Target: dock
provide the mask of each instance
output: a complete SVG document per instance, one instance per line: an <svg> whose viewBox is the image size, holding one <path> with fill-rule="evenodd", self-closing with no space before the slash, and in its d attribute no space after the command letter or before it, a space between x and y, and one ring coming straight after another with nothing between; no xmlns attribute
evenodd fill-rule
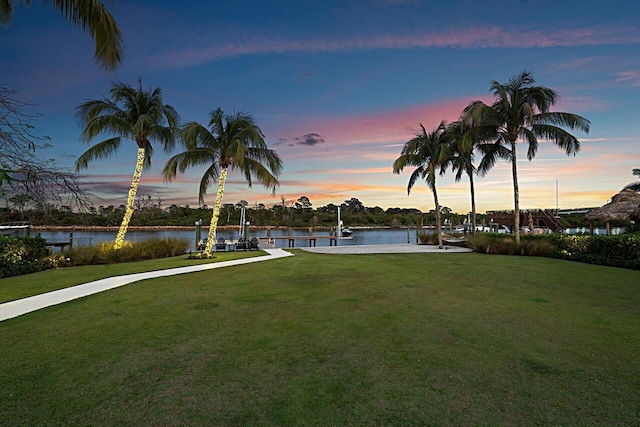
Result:
<svg viewBox="0 0 640 427"><path fill-rule="evenodd" d="M335 228L331 227L328 235L313 235L313 227L309 227L309 234L306 236L293 236L293 228L289 227L287 236L271 236L271 231L270 227L267 227L267 237L259 237L259 240L264 243L273 247L276 240L286 240L290 249L296 246L296 240L301 241L308 241L308 247L316 247L317 243L317 240L329 240L329 246L337 246L337 241L339 238L336 234Z"/></svg>
<svg viewBox="0 0 640 427"><path fill-rule="evenodd" d="M296 240L302 241L307 240L309 247L316 247L318 239L323 240L329 239L329 246L337 246L338 237L334 236L277 236L273 237L259 237L260 241L272 246L276 240L288 240L288 247L291 248L295 247Z"/></svg>

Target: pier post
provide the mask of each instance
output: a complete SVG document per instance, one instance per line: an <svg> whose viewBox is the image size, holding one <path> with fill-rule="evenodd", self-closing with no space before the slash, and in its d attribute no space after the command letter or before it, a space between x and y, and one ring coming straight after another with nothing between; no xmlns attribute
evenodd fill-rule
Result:
<svg viewBox="0 0 640 427"><path fill-rule="evenodd" d="M196 225L195 234L195 250L198 250L199 244L201 239L202 225L202 219L197 220L199 221L195 221L195 227Z"/></svg>

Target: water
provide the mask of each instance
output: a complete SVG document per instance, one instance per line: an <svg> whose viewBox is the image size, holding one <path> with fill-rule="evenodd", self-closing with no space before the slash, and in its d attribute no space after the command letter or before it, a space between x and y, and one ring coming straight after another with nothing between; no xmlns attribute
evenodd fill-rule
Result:
<svg viewBox="0 0 640 427"><path fill-rule="evenodd" d="M351 239L341 239L337 241L338 246L355 245L390 244L415 243L417 239L415 229L355 229ZM129 231L126 235L126 240L133 241L139 241L151 238L160 238L171 237L188 239L191 243L189 250L193 250L195 246L195 230L162 230L160 231ZM77 231L73 233L73 246L88 246L113 241L116 236L116 232ZM69 240L69 232L39 232L41 236L49 242L60 242ZM216 237L228 240L234 240L238 238L238 230L219 230ZM288 237L288 231L281 229L271 229L271 237ZM567 230L567 234L589 234L589 228L572 228ZM256 229L249 232L250 237L267 237L267 231L263 229ZM288 239L274 239L275 247L288 247ZM308 230L293 230L292 236L309 236ZM295 247L309 246L309 242L305 239L295 240ZM317 246L326 246L330 245L330 240L321 238L317 240ZM329 236L328 230L314 230L314 236ZM624 228L612 228L612 234L619 234L624 231ZM606 234L606 229L594 229L594 234ZM201 236L206 237L206 232ZM425 230L429 232L433 230Z"/></svg>
<svg viewBox="0 0 640 427"><path fill-rule="evenodd" d="M411 242L416 242L416 229L411 229L409 233L405 230L391 229L356 229L351 239L338 239L337 246L350 245L383 244L397 244ZM151 238L160 238L171 237L188 239L191 243L190 250L195 249L195 230L163 230L159 231L129 231L126 235L126 240L133 241L139 241ZM78 231L73 231L73 246L88 246L113 241L116 236L116 232ZM69 240L69 232L41 231L39 235L49 242L60 242ZM216 234L216 238L223 238L227 240L236 240L238 236L238 230L219 230ZM267 230L262 229L249 231L249 237L267 237ZM288 231L280 229L271 229L271 237L288 237ZM274 239L276 247L288 247L288 239ZM292 236L309 236L308 230L293 230ZM295 240L295 247L309 246L308 239ZM329 236L329 230L314 230L314 236ZM328 246L331 240L319 238L316 246ZM206 237L206 232L202 232L202 238Z"/></svg>

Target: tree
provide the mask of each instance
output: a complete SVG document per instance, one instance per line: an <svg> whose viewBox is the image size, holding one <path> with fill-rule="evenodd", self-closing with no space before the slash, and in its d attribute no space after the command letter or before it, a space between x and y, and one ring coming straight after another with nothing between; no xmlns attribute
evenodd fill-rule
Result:
<svg viewBox="0 0 640 427"><path fill-rule="evenodd" d="M636 191L640 191L640 181L636 181L625 186L623 189L630 189ZM632 171L632 175L640 177L640 169L636 168L635 167Z"/></svg>
<svg viewBox="0 0 640 427"><path fill-rule="evenodd" d="M417 168L411 174L407 188L408 195L418 179L424 179L433 194L435 206L436 230L439 248L443 248L441 229L441 211L436 188L436 178L438 174L443 175L450 160L450 147L447 139L445 122L443 120L440 125L431 132L427 132L423 125L420 124L421 132L417 133L414 138L405 143L400 156L395 161L393 165L393 173L398 174L403 171L405 167L413 167Z"/></svg>
<svg viewBox="0 0 640 427"><path fill-rule="evenodd" d="M64 15L66 20L85 31L89 32L95 43L94 59L99 66L107 71L114 71L121 61L123 52L122 35L116 21L101 1L95 0L52 0L53 6ZM21 1L15 0L2 0L0 4L0 23L7 25L11 23L16 6ZM21 0L25 5L30 6L32 0ZM50 3L46 0L43 0L43 3Z"/></svg>
<svg viewBox="0 0 640 427"><path fill-rule="evenodd" d="M559 126L563 126L589 133L590 121L578 115L564 112L549 112L550 107L554 105L558 97L557 92L547 87L537 86L531 72L525 70L518 75L514 76L506 83L492 81L491 89L496 99L490 107L481 101L474 101L465 110L476 123L481 134L485 135L485 142L478 145L484 156L479 165L479 172L485 173L492 168L498 159L511 160L514 198L514 216L516 243L520 243L520 225L519 192L517 172L517 158L516 147L519 139L528 145L527 157L530 162L536 155L540 140L549 140L560 148L564 149L567 155L575 155L580 149L580 144L577 138Z"/></svg>
<svg viewBox="0 0 640 427"><path fill-rule="evenodd" d="M17 208L21 215L21 220L24 221L24 214L25 210L29 204L33 201L33 197L28 194L19 194L7 199L9 203L10 202Z"/></svg>
<svg viewBox="0 0 640 427"><path fill-rule="evenodd" d="M477 141L474 137L474 131L471 118L467 118L461 117L458 121L451 123L447 128L447 134L451 148L452 156L450 160L455 177L455 181L459 182L464 174L468 175L469 180L471 200L471 212L472 232L475 237L477 224L476 213L476 209L474 179L476 172L476 168L474 164L474 152L477 145Z"/></svg>
<svg viewBox="0 0 640 427"><path fill-rule="evenodd" d="M311 209L312 205L312 204L307 196L300 196L295 203L296 208L299 209Z"/></svg>
<svg viewBox="0 0 640 427"><path fill-rule="evenodd" d="M0 195L10 197L20 194L29 194L33 199L34 203L40 206L46 206L53 202L70 204L83 208L87 206L86 195L79 186L77 176L68 170L58 167L54 161L41 159L37 156L41 151L51 147L49 138L36 135L31 122L37 119L39 115L26 112L29 105L16 99L16 92L0 85Z"/></svg>
<svg viewBox="0 0 640 427"><path fill-rule="evenodd" d="M352 198L348 200L345 200L343 204L341 206L344 210L351 213L355 213L360 212L365 210L363 203L356 198Z"/></svg>
<svg viewBox="0 0 640 427"><path fill-rule="evenodd" d="M209 129L196 122L187 123L182 130L182 138L186 151L170 158L162 171L165 181L172 181L176 176L178 171L184 173L189 167L202 166L207 167L201 180L199 190L199 199L202 204L210 184L218 180L218 189L210 226L209 235L203 256L211 257L228 169L237 170L243 174L249 186L252 187L252 179L256 179L264 186L272 190L274 195L279 184L278 177L282 169L282 162L276 152L267 147L262 132L249 114L240 111L226 116L219 107L210 114Z"/></svg>
<svg viewBox="0 0 640 427"><path fill-rule="evenodd" d="M137 89L123 83L116 83L110 90L111 99L89 100L79 105L76 110L76 116L83 127L81 135L83 142L89 142L95 137L103 133L109 133L117 135L97 144L90 148L78 158L75 165L77 171L88 168L89 163L94 160L109 157L119 149L124 137L130 139L136 143L138 150L137 162L130 189L125 213L114 244L115 250L122 247L130 219L133 213L133 205L142 169L150 168L153 151L151 140L157 140L162 144L166 153L173 149L178 131L179 116L172 106L163 104L161 88L143 89L141 78Z"/></svg>

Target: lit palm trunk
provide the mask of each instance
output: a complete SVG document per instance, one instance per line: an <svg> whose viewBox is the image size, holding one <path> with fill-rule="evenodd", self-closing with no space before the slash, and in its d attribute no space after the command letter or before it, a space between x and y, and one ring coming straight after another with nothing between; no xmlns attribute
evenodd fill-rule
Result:
<svg viewBox="0 0 640 427"><path fill-rule="evenodd" d="M118 249L122 248L129 223L133 213L133 206L144 162L144 155L145 151L144 148L138 148L138 158L129 193L127 203L126 210L114 244L114 249Z"/></svg>
<svg viewBox="0 0 640 427"><path fill-rule="evenodd" d="M203 255L207 257L211 257L212 253L212 249L214 242L216 238L216 233L217 225L219 217L221 205L227 173L227 168L223 168L221 172L219 179L219 185L216 198L211 222L207 242Z"/></svg>

